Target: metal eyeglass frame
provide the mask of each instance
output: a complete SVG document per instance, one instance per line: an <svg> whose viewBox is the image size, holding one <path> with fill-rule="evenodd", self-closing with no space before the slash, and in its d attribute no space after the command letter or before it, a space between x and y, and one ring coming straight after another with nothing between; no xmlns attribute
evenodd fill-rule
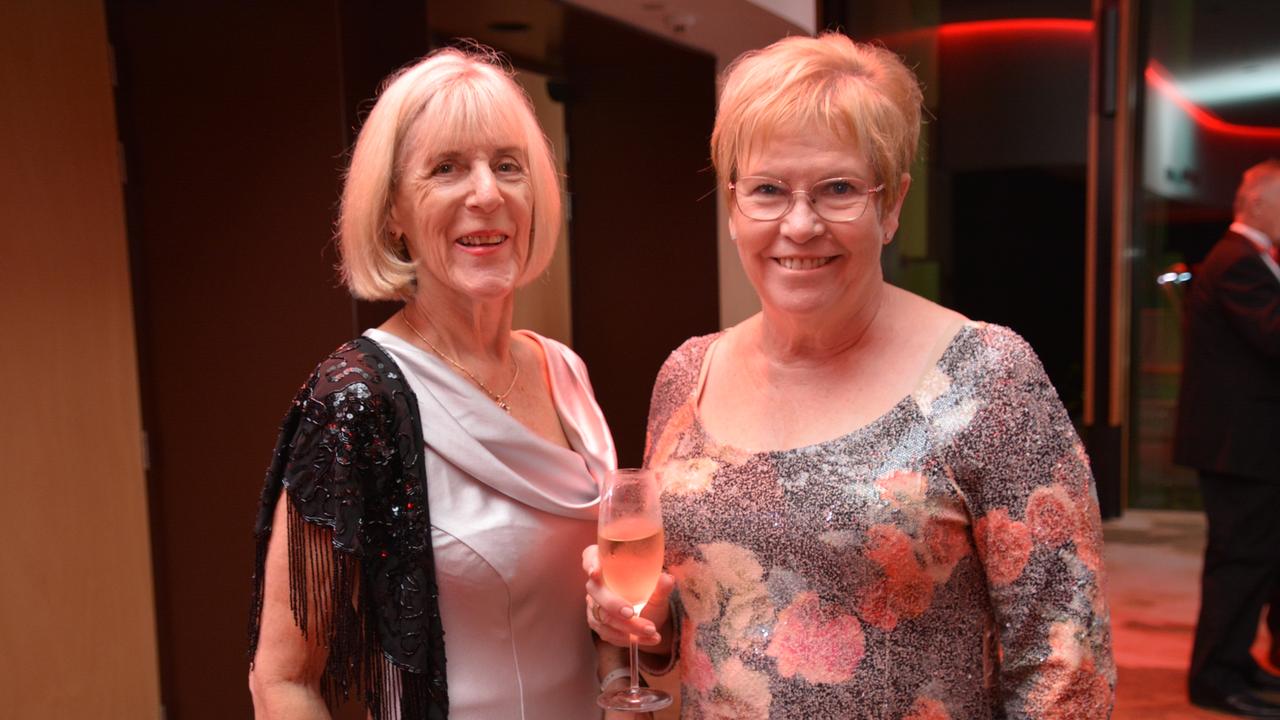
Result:
<svg viewBox="0 0 1280 720"><path fill-rule="evenodd" d="M811 193L814 187L835 181L845 181L856 187L865 182L856 178L834 177L821 180L814 183L806 190L788 190L788 202L785 208L774 217L759 217L749 214L742 206L736 191L736 184L748 179L767 180L785 188L791 187L784 181L766 176L746 176L728 184L728 189L733 193L735 206L749 219L765 222L778 220L787 215L794 208L796 195L802 194L806 196L814 213L823 220L836 223L855 222L863 216L871 201L871 195L884 190L886 184L882 183L864 191L865 200L857 215L849 218L830 218L823 214L818 208Z"/></svg>

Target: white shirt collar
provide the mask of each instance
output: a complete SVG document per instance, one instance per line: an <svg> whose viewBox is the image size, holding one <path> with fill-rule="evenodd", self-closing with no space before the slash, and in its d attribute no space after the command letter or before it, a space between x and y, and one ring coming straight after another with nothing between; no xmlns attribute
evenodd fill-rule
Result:
<svg viewBox="0 0 1280 720"><path fill-rule="evenodd" d="M1264 233L1257 229L1238 221L1230 225L1229 230L1245 237L1252 241L1262 254L1269 254L1269 249L1272 244L1272 240Z"/></svg>

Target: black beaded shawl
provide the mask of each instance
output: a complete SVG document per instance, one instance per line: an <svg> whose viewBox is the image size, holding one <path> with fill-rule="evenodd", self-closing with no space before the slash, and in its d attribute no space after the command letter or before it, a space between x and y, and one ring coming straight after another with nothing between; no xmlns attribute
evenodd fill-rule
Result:
<svg viewBox="0 0 1280 720"><path fill-rule="evenodd" d="M277 499L286 490L290 601L295 621L306 637L313 632L328 652L320 687L329 705L356 695L376 720L446 718L448 711L444 643L430 540L422 430L417 401L396 364L374 341L363 337L341 346L320 363L296 396L284 420L262 494L255 532L257 548L249 649L251 661L258 645L263 598L264 566Z"/></svg>

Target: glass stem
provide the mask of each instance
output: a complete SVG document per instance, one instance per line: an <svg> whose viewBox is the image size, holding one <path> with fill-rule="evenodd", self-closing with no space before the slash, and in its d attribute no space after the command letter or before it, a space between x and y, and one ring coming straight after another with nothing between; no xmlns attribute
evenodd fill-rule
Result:
<svg viewBox="0 0 1280 720"><path fill-rule="evenodd" d="M630 677L631 691L634 695L639 689L638 651L637 635L630 635Z"/></svg>

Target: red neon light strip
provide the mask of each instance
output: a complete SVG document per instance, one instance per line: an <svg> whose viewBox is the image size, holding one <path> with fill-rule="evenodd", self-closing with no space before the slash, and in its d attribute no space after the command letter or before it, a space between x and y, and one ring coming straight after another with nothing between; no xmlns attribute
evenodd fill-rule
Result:
<svg viewBox="0 0 1280 720"><path fill-rule="evenodd" d="M1014 18L948 23L939 26L925 27L891 34L878 38L887 44L908 43L938 37L945 39L965 39L995 35L1079 34L1088 34L1092 32L1093 22L1089 20L1054 18Z"/></svg>
<svg viewBox="0 0 1280 720"><path fill-rule="evenodd" d="M1214 114L1198 106L1184 95L1169 77L1168 70L1155 60L1150 60L1144 74L1147 84L1181 108L1197 125L1208 131L1257 139L1280 140L1280 128L1272 127L1242 125L1226 122Z"/></svg>
<svg viewBox="0 0 1280 720"><path fill-rule="evenodd" d="M1050 33L1087 34L1093 31L1093 21L1087 20L1052 18L1014 18L990 20L948 23L941 25L939 31L942 38L956 38L976 36L988 36L994 34L1033 34Z"/></svg>
<svg viewBox="0 0 1280 720"><path fill-rule="evenodd" d="M1095 25L1089 20L1057 18L1012 18L952 23L890 34L880 39L887 44L892 44L922 40L934 34L941 39L967 39L997 35L1091 34ZM1250 126L1230 123L1197 105L1184 95L1171 80L1167 69L1155 60L1150 60L1144 74L1147 84L1176 104L1198 125L1206 131L1264 140L1280 140L1280 127Z"/></svg>

